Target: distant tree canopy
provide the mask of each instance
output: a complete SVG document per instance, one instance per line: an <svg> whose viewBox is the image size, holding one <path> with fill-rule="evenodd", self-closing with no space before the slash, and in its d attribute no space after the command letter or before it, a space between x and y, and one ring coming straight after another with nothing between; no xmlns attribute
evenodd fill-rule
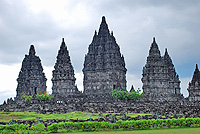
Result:
<svg viewBox="0 0 200 134"><path fill-rule="evenodd" d="M138 90L136 91L132 88L130 92L126 91L128 90L123 91L125 90L120 90L119 88L111 91L111 95L115 100L119 100L117 99L122 100L138 100L142 98L144 96L142 92L141 94L141 91L138 87Z"/></svg>

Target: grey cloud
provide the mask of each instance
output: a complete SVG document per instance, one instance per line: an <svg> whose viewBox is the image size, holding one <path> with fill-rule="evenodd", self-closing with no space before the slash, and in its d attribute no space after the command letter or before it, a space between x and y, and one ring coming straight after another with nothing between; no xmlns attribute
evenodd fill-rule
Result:
<svg viewBox="0 0 200 134"><path fill-rule="evenodd" d="M0 63L6 64L9 63L13 63L20 62L21 55L25 56L24 55L27 51L32 42L47 42L53 38L56 38L63 34L64 30L60 29L56 23L50 15L45 12L43 12L39 14L35 14L31 13L23 3L19 2L14 2L13 4L9 4L8 2L4 0L0 2L1 7L0 8L0 29L4 29L0 31L0 41L1 39L0 47L0 51L1 55ZM49 52L47 52L50 47L47 47L45 51L42 53L46 54Z"/></svg>

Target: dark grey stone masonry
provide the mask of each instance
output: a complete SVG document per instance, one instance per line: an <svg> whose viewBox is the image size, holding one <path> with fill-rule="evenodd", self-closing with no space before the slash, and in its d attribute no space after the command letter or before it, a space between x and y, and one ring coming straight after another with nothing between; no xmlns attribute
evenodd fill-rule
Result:
<svg viewBox="0 0 200 134"><path fill-rule="evenodd" d="M79 93L77 86L75 84L76 79L74 75L75 75L74 72L73 66L72 66L68 50L63 38L62 41L60 48L60 51L59 49L57 59L56 61L53 72L52 85L53 83L52 90L52 94L55 95L67 96L75 93Z"/></svg>
<svg viewBox="0 0 200 134"><path fill-rule="evenodd" d="M180 82L179 77L175 70L174 66L166 48L165 53L166 54L162 57L159 50L158 46L155 40L155 38L153 38L153 42L149 51L149 56L147 57L147 61L145 66L143 68L142 80L143 86L143 91L146 96L146 100L147 99L151 101L177 101L177 100L182 98L182 96L180 93Z"/></svg>
<svg viewBox="0 0 200 134"><path fill-rule="evenodd" d="M47 80L44 73L43 74L43 69L40 58L39 57L35 55L35 49L33 45L30 46L29 55L25 55L25 57L23 60L21 69L19 73L19 75L17 79L18 84L16 89L17 93L16 97L20 97L21 94L24 93L27 95L29 95L42 94L46 92L46 80Z"/></svg>
<svg viewBox="0 0 200 134"><path fill-rule="evenodd" d="M100 95L103 94L109 94L111 90L118 88L123 89L121 90L126 90L126 73L127 69L125 67L125 63L123 55L121 55L119 46L116 42L114 35L113 37L113 32L110 33L106 21L105 17L103 15L102 20L98 33L95 31L95 33L93 37L92 43L89 45L88 52L85 56L84 67L83 69L84 79L83 83L84 87L84 93L89 95L96 94Z"/></svg>
<svg viewBox="0 0 200 134"><path fill-rule="evenodd" d="M189 101L200 101L200 72L198 68L198 66L196 63L196 68L193 75L191 82L189 82L189 86L187 90L188 90L189 94Z"/></svg>

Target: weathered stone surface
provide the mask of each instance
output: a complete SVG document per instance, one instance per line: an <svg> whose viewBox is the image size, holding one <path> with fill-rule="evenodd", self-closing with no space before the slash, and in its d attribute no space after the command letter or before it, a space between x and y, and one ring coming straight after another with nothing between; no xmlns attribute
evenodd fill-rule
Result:
<svg viewBox="0 0 200 134"><path fill-rule="evenodd" d="M19 97L23 92L27 95L32 95L45 93L46 91L46 80L47 80L44 73L43 72L43 68L41 64L41 61L39 57L35 55L35 49L33 45L30 46L29 55L25 55L25 57L23 60L21 69L19 73L19 75L17 79L18 84L17 87L16 92L17 90L17 97Z"/></svg>
<svg viewBox="0 0 200 134"><path fill-rule="evenodd" d="M167 51L167 49L165 50L165 54L162 58L158 47L158 46L155 40L155 38L153 38L153 42L149 51L149 56L147 57L147 61L145 66L143 69L142 79L143 85L143 91L146 96L146 100L147 99L151 101L176 101L179 99L183 98L181 94L180 93L180 82L179 77L175 70L174 66L170 57Z"/></svg>
<svg viewBox="0 0 200 134"><path fill-rule="evenodd" d="M101 24L98 32L97 34L96 30L91 44L89 45L88 52L85 57L84 67L83 69L84 79L83 83L84 87L84 93L88 95L99 94L109 94L111 90L118 88L123 89L121 90L126 90L126 71L124 57L121 55L119 45L117 44L112 32L110 33L104 16L103 15Z"/></svg>
<svg viewBox="0 0 200 134"><path fill-rule="evenodd" d="M200 72L198 68L198 66L196 63L196 68L193 75L192 80L193 81L189 82L189 86L187 90L188 90L189 94L189 98L188 96L189 101L200 101Z"/></svg>
<svg viewBox="0 0 200 134"><path fill-rule="evenodd" d="M52 85L53 83L52 89L52 93L54 96L57 95L67 96L71 94L79 93L77 86L75 84L76 79L74 75L74 70L72 65L71 62L68 50L63 38L60 48L60 51L59 49L57 59L56 61L53 72Z"/></svg>

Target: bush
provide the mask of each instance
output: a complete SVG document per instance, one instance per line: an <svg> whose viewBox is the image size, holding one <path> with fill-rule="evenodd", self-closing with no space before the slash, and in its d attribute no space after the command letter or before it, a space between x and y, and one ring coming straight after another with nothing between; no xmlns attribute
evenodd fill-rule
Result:
<svg viewBox="0 0 200 134"><path fill-rule="evenodd" d="M51 125L47 127L48 131L55 132L59 131L58 130L58 124L56 123L55 123L51 124Z"/></svg>
<svg viewBox="0 0 200 134"><path fill-rule="evenodd" d="M176 119L172 118L174 119L160 119L154 120L156 119L142 120L137 120L125 121L119 120L115 123L105 122L96 122L98 121L90 122L91 121L83 122L64 122L54 123L47 127L48 131L51 132L58 132L59 128L61 130L65 129L69 131L66 132L70 132L71 130L82 131L96 131L103 130L116 129L133 130L153 129L160 128L173 127L171 128L178 127L199 127L200 122L200 118L184 118ZM0 132L3 133L9 133L18 132L18 134L20 130L20 133L27 130L31 129L33 131L45 131L45 127L44 125L39 123L39 124L29 127L31 126L24 124L0 125Z"/></svg>
<svg viewBox="0 0 200 134"><path fill-rule="evenodd" d="M37 99L40 101L48 101L53 97L51 96L53 95L49 94L45 93L47 94L40 94L36 95Z"/></svg>
<svg viewBox="0 0 200 134"><path fill-rule="evenodd" d="M45 129L45 125L40 123L39 124L32 126L31 127L32 130L43 131L45 131L44 127Z"/></svg>
<svg viewBox="0 0 200 134"><path fill-rule="evenodd" d="M31 102L32 100L32 96L28 96L25 98L25 102Z"/></svg>
<svg viewBox="0 0 200 134"><path fill-rule="evenodd" d="M120 90L119 88L111 91L111 95L114 99L119 100L117 99L122 100L138 100L142 98L144 96L143 93L142 94L140 89L136 90L138 91L132 90L131 91L131 92L126 91L128 90L123 91L125 90Z"/></svg>

